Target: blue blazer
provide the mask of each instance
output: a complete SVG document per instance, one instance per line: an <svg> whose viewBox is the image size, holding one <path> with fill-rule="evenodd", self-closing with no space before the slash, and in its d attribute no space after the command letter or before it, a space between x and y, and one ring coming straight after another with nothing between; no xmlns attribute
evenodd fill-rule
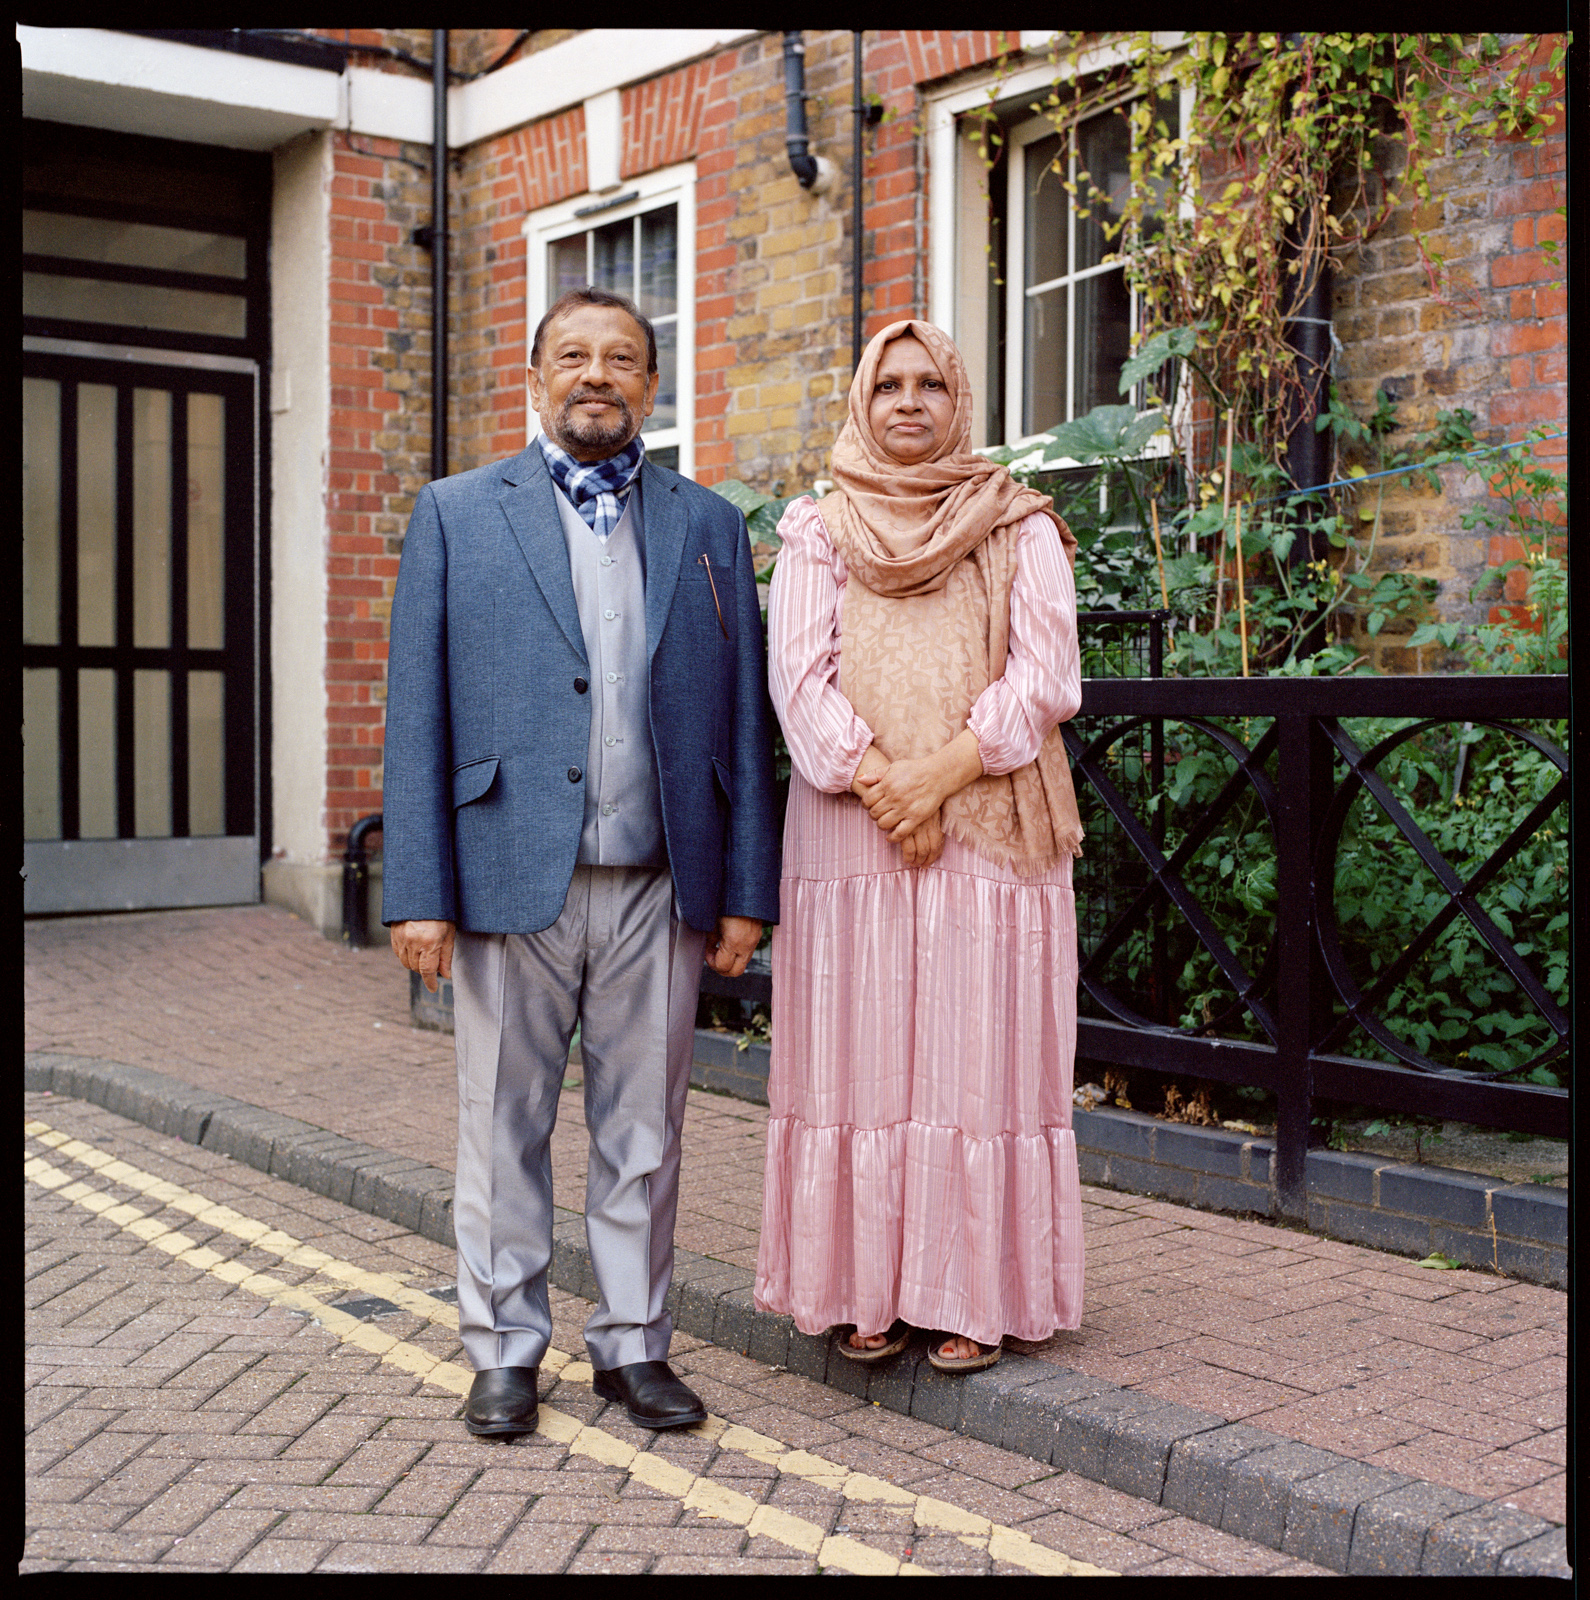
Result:
<svg viewBox="0 0 1590 1600"><path fill-rule="evenodd" d="M537 932L557 920L572 877L584 817L586 757L591 715L590 673L553 481L537 443L511 459L428 484L417 499L406 536L392 608L383 792L383 920L442 919L474 932ZM681 912L691 927L711 932L722 914L777 921L779 868L763 634L748 535L742 514L720 496L648 461L642 466L649 710L668 859ZM709 558L722 613L721 623L703 553Z"/></svg>

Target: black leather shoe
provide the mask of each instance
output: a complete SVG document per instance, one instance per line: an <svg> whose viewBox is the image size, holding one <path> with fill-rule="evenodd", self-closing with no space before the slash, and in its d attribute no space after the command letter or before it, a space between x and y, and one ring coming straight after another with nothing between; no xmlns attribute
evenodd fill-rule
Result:
<svg viewBox="0 0 1590 1600"><path fill-rule="evenodd" d="M464 1412L465 1427L473 1435L497 1435L527 1433L535 1430L538 1414L537 1367L507 1367L479 1370L473 1381Z"/></svg>
<svg viewBox="0 0 1590 1600"><path fill-rule="evenodd" d="M605 1370L593 1369L593 1390L600 1398L623 1403L632 1422L655 1430L682 1427L706 1421L707 1413L699 1397L676 1376L665 1361L647 1361Z"/></svg>

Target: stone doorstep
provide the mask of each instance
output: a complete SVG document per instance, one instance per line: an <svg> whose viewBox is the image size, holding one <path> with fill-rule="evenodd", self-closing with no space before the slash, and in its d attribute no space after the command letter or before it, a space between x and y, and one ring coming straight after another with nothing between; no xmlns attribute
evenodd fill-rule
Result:
<svg viewBox="0 0 1590 1600"><path fill-rule="evenodd" d="M955 1379L938 1374L917 1346L875 1368L839 1356L833 1336L801 1334L790 1318L755 1309L752 1272L680 1249L668 1302L679 1330L921 1420L1073 1472L1209 1525L1335 1570L1357 1574L1569 1577L1564 1527L1373 1466L1010 1352L991 1368ZM221 1095L210 1095L150 1069L37 1052L25 1058L24 1087L86 1099L163 1131L203 1123L199 1143L447 1245L454 1246L450 1175ZM591 1299L595 1291L581 1214L555 1207L551 1282Z"/></svg>

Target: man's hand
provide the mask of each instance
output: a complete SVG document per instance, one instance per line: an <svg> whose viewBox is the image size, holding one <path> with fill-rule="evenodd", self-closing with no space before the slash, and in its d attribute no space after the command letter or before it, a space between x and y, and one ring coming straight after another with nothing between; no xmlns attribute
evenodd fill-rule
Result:
<svg viewBox="0 0 1590 1600"><path fill-rule="evenodd" d="M761 938L763 924L757 920L733 916L719 918L716 932L708 936L705 954L705 963L720 975L732 977L742 975Z"/></svg>
<svg viewBox="0 0 1590 1600"><path fill-rule="evenodd" d="M390 932L394 951L402 966L420 974L428 991L434 994L438 989L438 978L450 979L452 975L452 957L455 941L456 925L451 921L427 920L411 920L392 924Z"/></svg>

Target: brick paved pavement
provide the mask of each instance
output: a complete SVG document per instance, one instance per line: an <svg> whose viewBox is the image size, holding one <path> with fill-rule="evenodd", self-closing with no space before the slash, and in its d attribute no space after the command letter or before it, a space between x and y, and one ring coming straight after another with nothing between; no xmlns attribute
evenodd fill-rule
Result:
<svg viewBox="0 0 1590 1600"><path fill-rule="evenodd" d="M1083 1189L1089 1273L1083 1328L1019 1350L1110 1383L1191 1405L1368 1463L1563 1522L1566 1496L1565 1295L1480 1271L1434 1272L1397 1257L1275 1226L1090 1187ZM350 953L274 907L34 922L27 925L27 1046L142 1065L445 1169L453 1164L455 1114L451 1039L410 1027L405 977L386 948ZM685 1136L678 1241L684 1248L746 1267L754 1264L766 1109L693 1090ZM577 1208L583 1188L585 1144L579 1090L565 1092L552 1154L558 1203Z"/></svg>
<svg viewBox="0 0 1590 1600"><path fill-rule="evenodd" d="M715 1414L707 1428L654 1436L590 1394L588 1368L542 1369L543 1431L514 1442L472 1440L460 1424L461 1394L396 1363L412 1355L460 1373L456 1320L445 1303L452 1253L423 1238L82 1102L31 1093L26 1229L28 1533L22 1571L797 1573L894 1570L898 1563L951 1574L1053 1572L1058 1554L1097 1568L1136 1574L1319 1574L1324 1570L1014 1454L901 1417L791 1374L683 1337L675 1361ZM586 1303L554 1290L554 1348L578 1353ZM393 1305L357 1323L372 1276L423 1311ZM306 1295L322 1321L266 1299L262 1281ZM170 1229L196 1246L178 1259ZM386 1337L388 1359L358 1345Z"/></svg>

